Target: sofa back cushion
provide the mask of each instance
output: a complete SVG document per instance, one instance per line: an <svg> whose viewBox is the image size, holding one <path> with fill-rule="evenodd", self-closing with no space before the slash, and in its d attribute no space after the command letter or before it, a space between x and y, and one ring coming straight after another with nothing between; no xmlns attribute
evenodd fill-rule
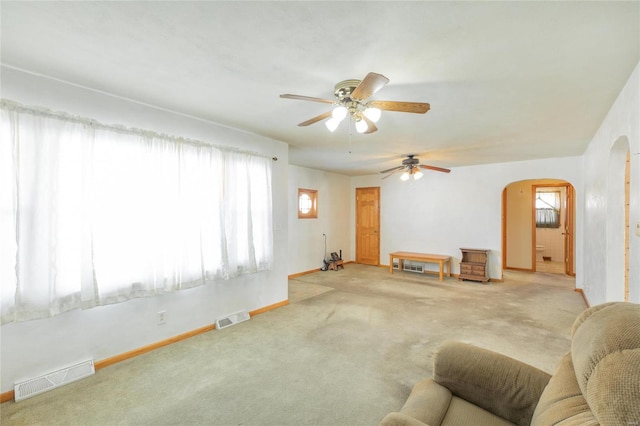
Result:
<svg viewBox="0 0 640 426"><path fill-rule="evenodd" d="M603 425L614 424L634 424L640 421L640 304L618 302L596 306L588 310L576 320L574 325L571 351L576 380L585 399L597 420Z"/></svg>
<svg viewBox="0 0 640 426"><path fill-rule="evenodd" d="M640 418L640 304L613 302L588 308L574 321L571 352L563 357L556 371L542 395L532 418L532 425L558 424L561 420L563 425L619 425L636 424Z"/></svg>

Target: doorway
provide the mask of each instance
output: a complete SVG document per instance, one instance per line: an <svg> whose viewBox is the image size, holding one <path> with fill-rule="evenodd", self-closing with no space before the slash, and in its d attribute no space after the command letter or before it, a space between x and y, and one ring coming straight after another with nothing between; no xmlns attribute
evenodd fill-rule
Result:
<svg viewBox="0 0 640 426"><path fill-rule="evenodd" d="M541 179L512 182L503 190L503 218L502 223L503 235L502 248L504 269L555 273L575 276L575 234L574 230L575 212L574 187L566 181L553 179Z"/></svg>
<svg viewBox="0 0 640 426"><path fill-rule="evenodd" d="M380 226L380 187L368 187L366 188L356 188L356 263L379 266L380 238L379 232Z"/></svg>
<svg viewBox="0 0 640 426"><path fill-rule="evenodd" d="M563 274L574 276L573 265L573 236L573 188L569 183L560 184L551 183L547 184L533 184L532 188L534 199L533 214L534 229L533 233L534 237L533 249L535 253L533 263L535 272L543 272Z"/></svg>

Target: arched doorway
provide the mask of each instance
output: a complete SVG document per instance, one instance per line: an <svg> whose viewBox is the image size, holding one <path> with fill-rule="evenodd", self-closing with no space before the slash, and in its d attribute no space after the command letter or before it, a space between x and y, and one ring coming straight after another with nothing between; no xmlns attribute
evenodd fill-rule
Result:
<svg viewBox="0 0 640 426"><path fill-rule="evenodd" d="M627 153L625 169L625 245L624 243L625 251L625 266L624 289L624 301L629 302L629 287L630 267L629 256L630 240L629 242L631 228L630 223L630 150L627 150Z"/></svg>
<svg viewBox="0 0 640 426"><path fill-rule="evenodd" d="M629 301L629 251L630 225L629 218L630 196L630 149L628 139L621 136L612 146L609 157L607 183L607 229L606 236L607 269L606 273L607 281L607 299Z"/></svg>
<svg viewBox="0 0 640 426"><path fill-rule="evenodd" d="M575 236L574 227L575 213L574 188L568 181L555 179L534 179L510 183L503 191L503 216L502 263L505 269L511 269L535 272L536 271L565 274L575 276Z"/></svg>

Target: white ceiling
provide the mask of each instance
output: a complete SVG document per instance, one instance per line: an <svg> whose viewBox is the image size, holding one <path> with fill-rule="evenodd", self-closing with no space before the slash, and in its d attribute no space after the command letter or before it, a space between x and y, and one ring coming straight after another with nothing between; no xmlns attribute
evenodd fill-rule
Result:
<svg viewBox="0 0 640 426"><path fill-rule="evenodd" d="M640 2L582 1L562 2L270 2L1 2L1 61L5 65L42 74L123 97L274 138L289 143L291 164L355 175L368 174L397 165L404 154L419 154L423 163L444 167L581 155L640 59ZM329 109L330 105L278 98L283 92L331 99L336 82L347 79L361 79L372 70L391 79L372 99L429 102L432 110L424 115L384 111L377 132L369 135L350 134L346 122L333 134L320 122L304 128L296 125Z"/></svg>

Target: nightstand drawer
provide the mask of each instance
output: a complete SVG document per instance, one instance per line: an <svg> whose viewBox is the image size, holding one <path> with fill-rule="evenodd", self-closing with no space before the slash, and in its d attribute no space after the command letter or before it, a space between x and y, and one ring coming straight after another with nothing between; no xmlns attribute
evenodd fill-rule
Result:
<svg viewBox="0 0 640 426"><path fill-rule="evenodd" d="M461 274L472 274L473 270L473 266L468 264L461 263L460 266L460 270Z"/></svg>
<svg viewBox="0 0 640 426"><path fill-rule="evenodd" d="M486 271L486 267L483 265L473 265L472 264L471 269L474 274L478 274L485 275Z"/></svg>

